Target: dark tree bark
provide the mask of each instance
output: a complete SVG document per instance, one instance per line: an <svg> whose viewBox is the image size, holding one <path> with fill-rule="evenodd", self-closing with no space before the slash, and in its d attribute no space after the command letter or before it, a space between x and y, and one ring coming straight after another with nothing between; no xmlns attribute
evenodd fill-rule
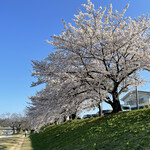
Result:
<svg viewBox="0 0 150 150"><path fill-rule="evenodd" d="M101 107L101 104L99 102L98 106L99 112L99 116L102 116L103 115Z"/></svg>
<svg viewBox="0 0 150 150"><path fill-rule="evenodd" d="M111 104L111 105L113 109L112 113L116 113L120 111L121 111L121 107L119 99L119 96L117 90L116 91L112 93L113 101Z"/></svg>
<svg viewBox="0 0 150 150"><path fill-rule="evenodd" d="M121 107L120 102L119 100L115 100L112 104L113 105L111 105L113 109L112 113L116 113L120 111L121 111Z"/></svg>
<svg viewBox="0 0 150 150"><path fill-rule="evenodd" d="M15 134L15 126L14 125L12 126L13 134Z"/></svg>

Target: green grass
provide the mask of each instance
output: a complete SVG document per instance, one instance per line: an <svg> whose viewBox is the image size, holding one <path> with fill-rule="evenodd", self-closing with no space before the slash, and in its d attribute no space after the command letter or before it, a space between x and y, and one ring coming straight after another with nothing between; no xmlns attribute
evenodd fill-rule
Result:
<svg viewBox="0 0 150 150"><path fill-rule="evenodd" d="M102 117L98 117L89 119L75 120L71 122L67 122L60 125L55 125L46 127L45 129L40 131L39 133L33 134L30 136L33 148L33 149L38 150L146 150L150 149L150 109L144 109L140 110L137 110L129 112L121 112L117 114L112 114Z"/></svg>
<svg viewBox="0 0 150 150"><path fill-rule="evenodd" d="M4 137L0 138L0 150L12 150L10 149L15 150L13 149L18 150L20 150L20 146L21 148L21 150L28 150L32 150L31 142L29 136L28 138L28 134L25 138L23 134L17 134L19 135L6 136L2 136Z"/></svg>
<svg viewBox="0 0 150 150"><path fill-rule="evenodd" d="M11 138L8 134L8 136L6 136L2 138L0 138L0 150L7 150L14 146L14 145L20 141L20 136L16 135L11 136Z"/></svg>
<svg viewBox="0 0 150 150"><path fill-rule="evenodd" d="M32 150L31 142L29 137L27 136L29 135L27 135L24 140L24 142L21 148L21 150Z"/></svg>

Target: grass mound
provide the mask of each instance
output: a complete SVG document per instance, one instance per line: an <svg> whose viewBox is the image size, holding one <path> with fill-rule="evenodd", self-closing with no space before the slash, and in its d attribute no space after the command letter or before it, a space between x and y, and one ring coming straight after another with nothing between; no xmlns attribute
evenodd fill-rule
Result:
<svg viewBox="0 0 150 150"><path fill-rule="evenodd" d="M141 150L150 149L150 109L141 109L143 110L138 110L127 112L121 112L117 114L113 114L107 115L103 117L98 117L89 119L75 120L71 122L67 122L60 125L55 125L49 126L42 130L38 133L33 134L30 136L32 143L33 148L36 150Z"/></svg>

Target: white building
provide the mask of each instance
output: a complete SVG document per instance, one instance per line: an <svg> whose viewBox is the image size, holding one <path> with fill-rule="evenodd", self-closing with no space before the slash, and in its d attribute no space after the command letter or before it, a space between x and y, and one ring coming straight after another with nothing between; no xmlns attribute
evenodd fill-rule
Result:
<svg viewBox="0 0 150 150"><path fill-rule="evenodd" d="M136 90L135 90L133 91L132 91L126 94L121 100L124 101L124 105L130 105L132 110L135 109L137 109L137 103L136 94ZM142 107L146 106L150 105L150 92L142 91L138 91L138 96L139 104L139 108L144 108Z"/></svg>

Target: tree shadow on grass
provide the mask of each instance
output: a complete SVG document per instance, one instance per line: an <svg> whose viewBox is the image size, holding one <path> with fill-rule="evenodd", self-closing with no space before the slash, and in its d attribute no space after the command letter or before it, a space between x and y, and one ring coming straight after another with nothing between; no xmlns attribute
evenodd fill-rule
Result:
<svg viewBox="0 0 150 150"><path fill-rule="evenodd" d="M16 144L16 143L18 139L15 137L3 137L5 138L0 138L0 150L8 150L8 148L9 148L15 144Z"/></svg>
<svg viewBox="0 0 150 150"><path fill-rule="evenodd" d="M6 150L7 147L3 145L0 145L0 150Z"/></svg>

